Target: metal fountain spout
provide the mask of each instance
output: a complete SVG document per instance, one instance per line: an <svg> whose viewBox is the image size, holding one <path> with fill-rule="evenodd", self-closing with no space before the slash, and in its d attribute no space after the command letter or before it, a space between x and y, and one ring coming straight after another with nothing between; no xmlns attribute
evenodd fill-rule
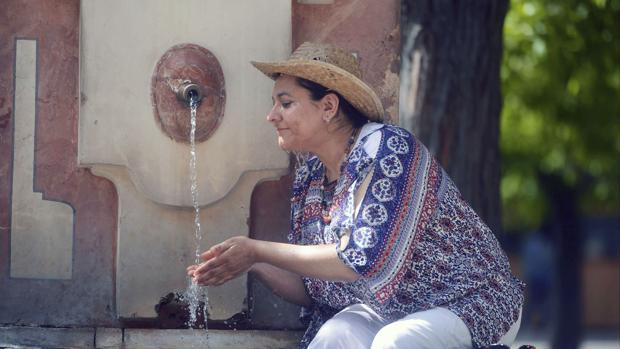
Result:
<svg viewBox="0 0 620 349"><path fill-rule="evenodd" d="M169 85L180 101L189 107L191 107L194 102L197 106L199 104L202 98L202 91L200 86L188 80L174 79L169 82Z"/></svg>

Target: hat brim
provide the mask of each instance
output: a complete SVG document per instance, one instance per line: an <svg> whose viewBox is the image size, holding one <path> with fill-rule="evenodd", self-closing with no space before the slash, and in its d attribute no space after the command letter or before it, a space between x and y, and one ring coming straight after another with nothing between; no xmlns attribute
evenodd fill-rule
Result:
<svg viewBox="0 0 620 349"><path fill-rule="evenodd" d="M251 64L265 75L275 80L279 74L284 74L303 78L320 84L327 88L337 92L371 121L382 121L384 117L384 112L381 101L373 90L365 83L354 75L345 70L331 64L319 61L299 60L290 60L282 62L258 62L252 61Z"/></svg>

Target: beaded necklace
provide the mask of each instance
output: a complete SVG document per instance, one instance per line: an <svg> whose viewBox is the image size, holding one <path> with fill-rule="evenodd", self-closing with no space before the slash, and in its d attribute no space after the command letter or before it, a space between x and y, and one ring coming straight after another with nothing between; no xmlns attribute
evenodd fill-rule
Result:
<svg viewBox="0 0 620 349"><path fill-rule="evenodd" d="M321 187L322 191L321 210L323 222L328 226L331 222L332 218L331 213L333 210L332 203L335 190L338 180L339 179L328 182L327 178L327 174L325 171L324 178L324 182ZM340 177L344 171L345 166L347 161L346 160L354 144L360 128L355 128L353 131L345 149L344 155L344 159L340 165Z"/></svg>

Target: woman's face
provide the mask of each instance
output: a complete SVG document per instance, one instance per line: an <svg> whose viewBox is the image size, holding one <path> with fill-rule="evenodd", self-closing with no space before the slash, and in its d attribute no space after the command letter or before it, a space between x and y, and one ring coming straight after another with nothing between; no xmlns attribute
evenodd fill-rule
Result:
<svg viewBox="0 0 620 349"><path fill-rule="evenodd" d="M322 105L322 101L313 101L310 96L310 92L299 85L293 76L283 75L276 79L272 94L273 106L266 119L276 128L278 139L278 143L281 149L289 151L301 151L312 152L322 143L322 139L326 125L323 119Z"/></svg>

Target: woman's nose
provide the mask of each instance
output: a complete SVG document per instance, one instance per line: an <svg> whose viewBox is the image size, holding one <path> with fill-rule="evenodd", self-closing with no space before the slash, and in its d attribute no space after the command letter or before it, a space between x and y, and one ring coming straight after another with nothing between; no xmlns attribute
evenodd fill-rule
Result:
<svg viewBox="0 0 620 349"><path fill-rule="evenodd" d="M279 120L280 119L280 115L277 111L276 109L276 105L274 105L267 115L267 121L271 122L275 122Z"/></svg>

